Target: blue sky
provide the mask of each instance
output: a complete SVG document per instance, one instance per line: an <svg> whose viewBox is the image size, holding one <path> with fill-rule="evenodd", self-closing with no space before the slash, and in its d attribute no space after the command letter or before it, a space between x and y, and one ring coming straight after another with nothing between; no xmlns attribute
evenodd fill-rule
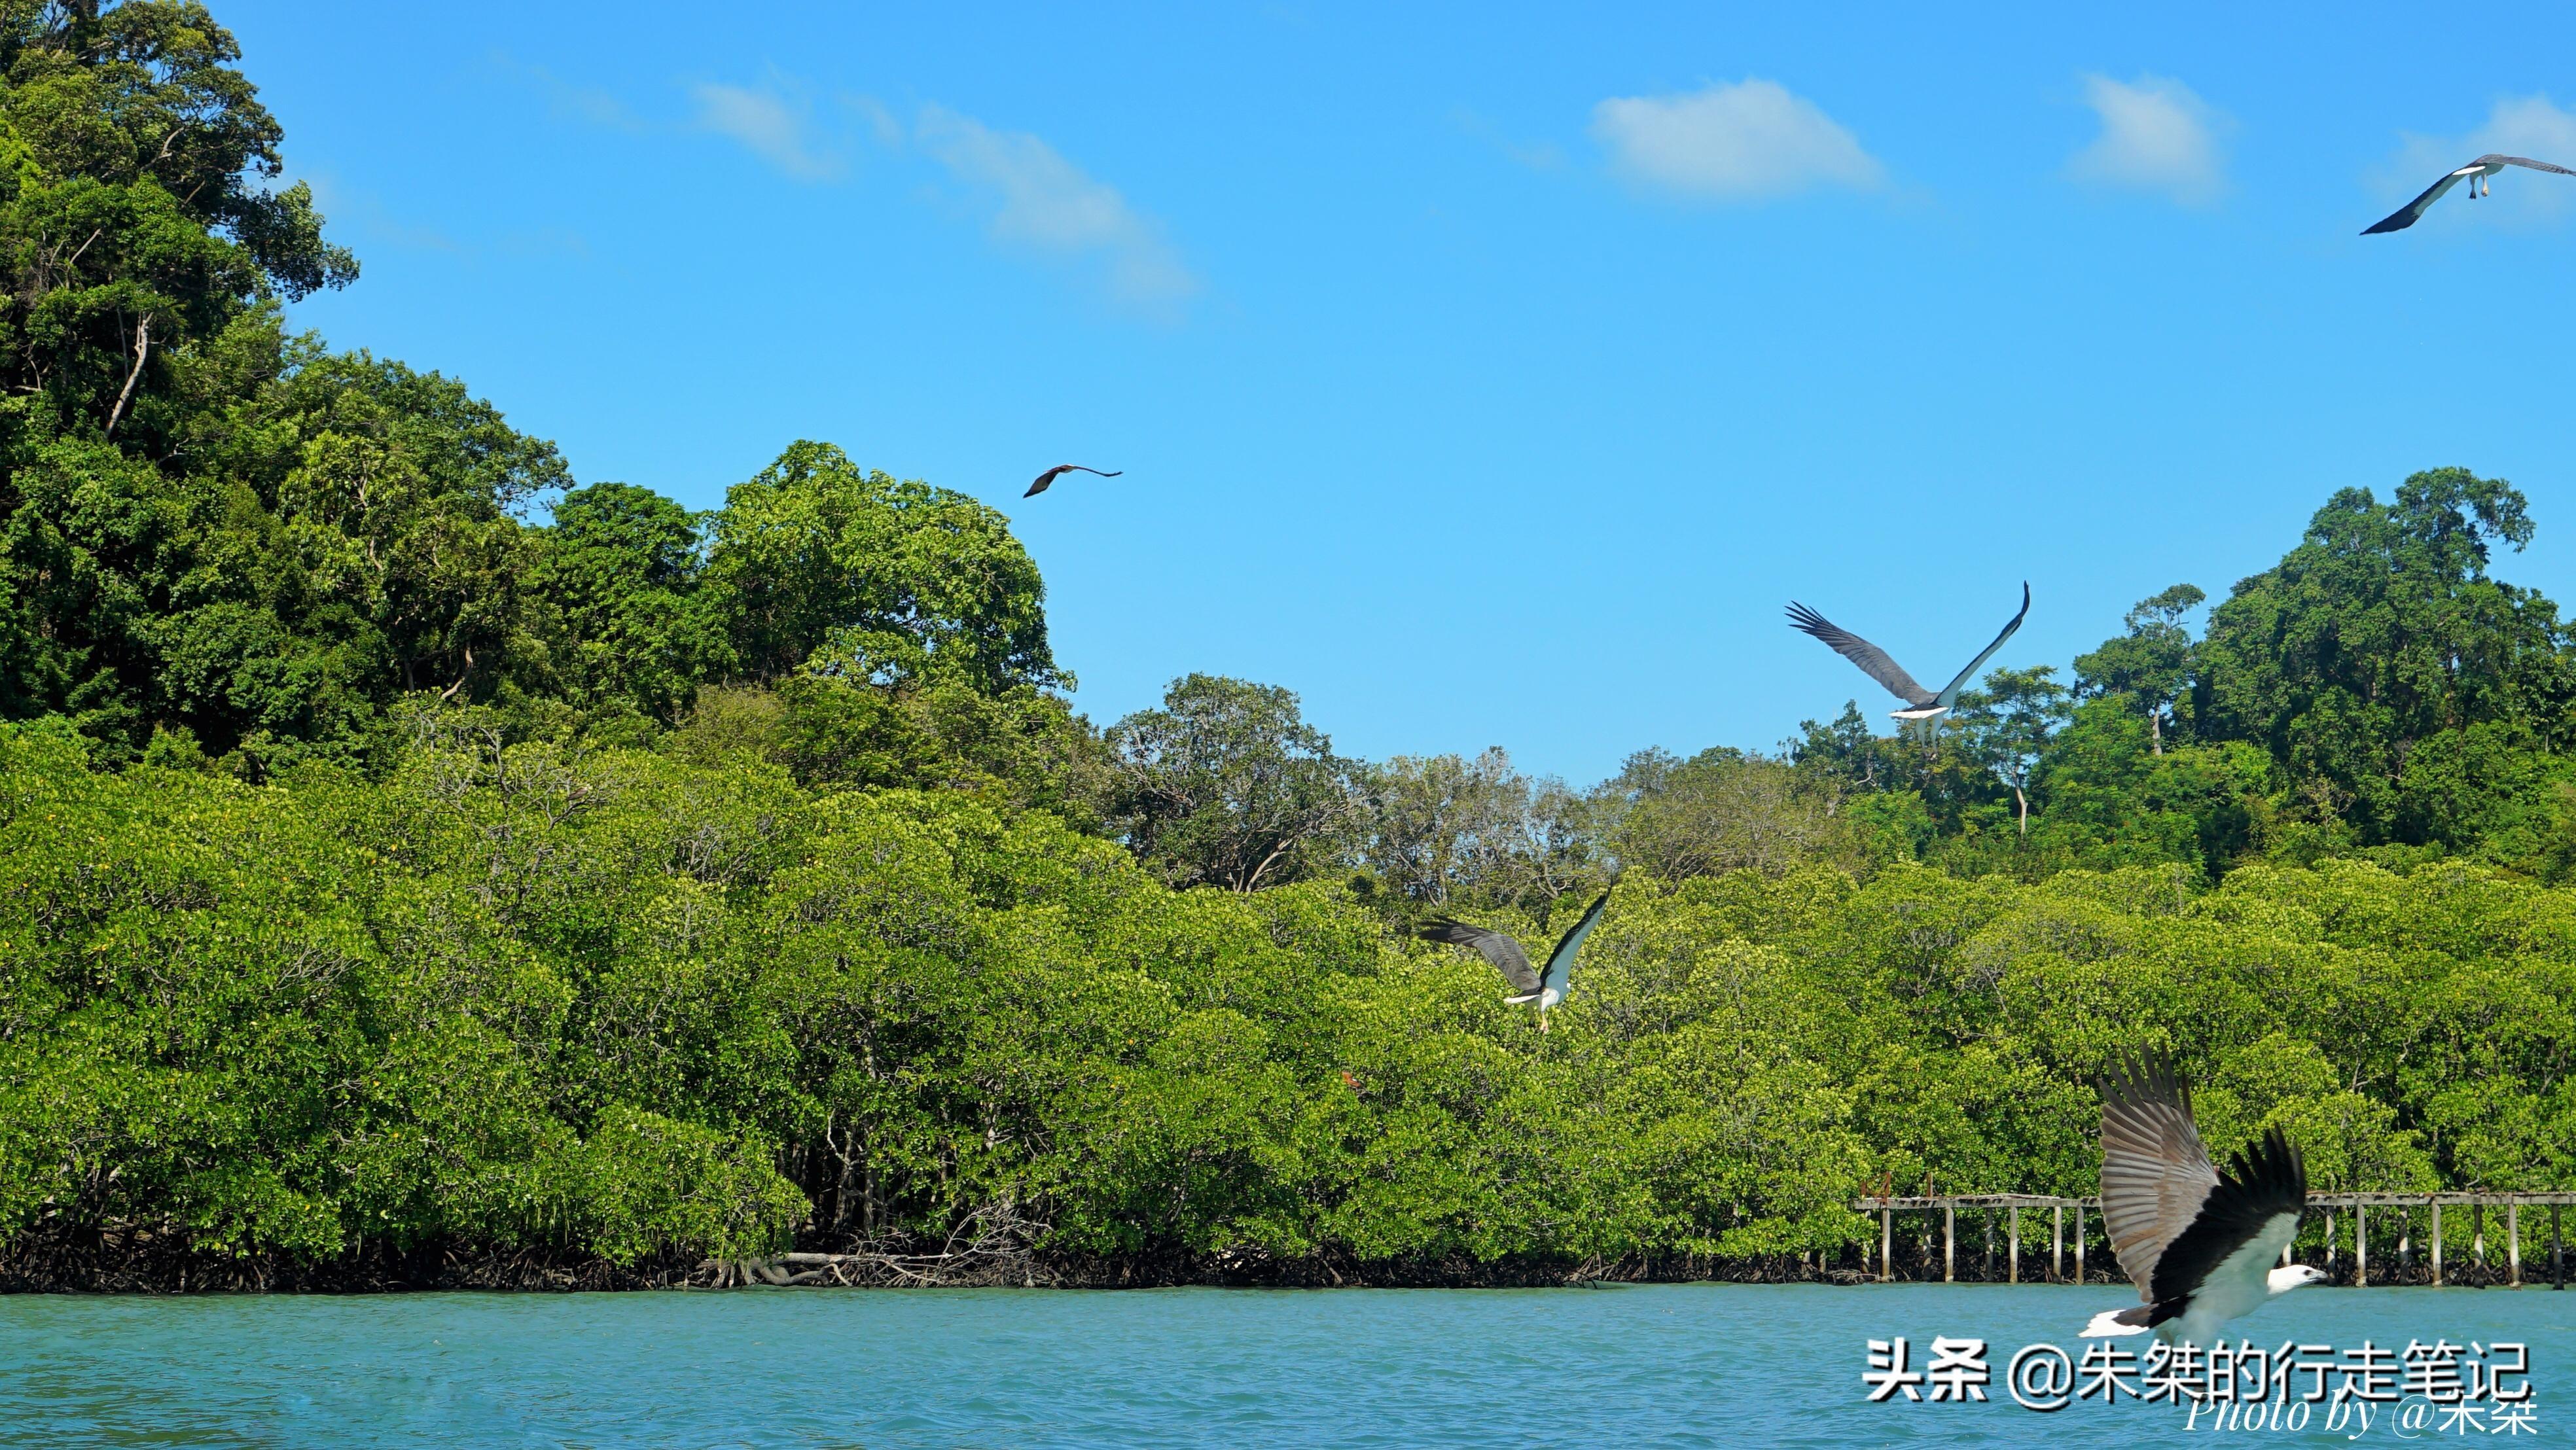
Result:
<svg viewBox="0 0 2576 1450"><path fill-rule="evenodd" d="M2542 531L2502 576L2576 596L2576 517L2567 514L2576 180L2517 170L2393 237L2355 235L2453 164L2492 148L2575 162L2576 29L2567 9L2154 7L2111 17L2040 6L1968 20L1911 7L962 7L707 7L484 4L348 8L218 3L362 281L294 309L332 340L459 376L591 480L629 480L706 508L798 436L838 441L862 462L979 496L1009 514L1046 574L1056 650L1104 723L1193 668L1290 686L1344 750L1371 756L1505 746L1524 767L1589 782L1640 746L1768 745L1876 687L1780 619L1798 597L1937 680L1975 653L2031 582L2031 620L1997 664L2066 663L2142 596L2185 579L2215 594L2278 558L2329 492L2457 462L2522 486ZM1127 472L1019 500L1033 472L1067 459Z"/></svg>

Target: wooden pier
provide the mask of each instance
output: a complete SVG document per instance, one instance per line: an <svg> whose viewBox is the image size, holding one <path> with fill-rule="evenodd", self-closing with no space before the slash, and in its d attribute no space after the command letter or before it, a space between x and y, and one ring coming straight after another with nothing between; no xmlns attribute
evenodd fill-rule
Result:
<svg viewBox="0 0 2576 1450"><path fill-rule="evenodd" d="M2369 1233L2374 1215L2396 1224L2397 1280L2415 1276L2415 1228L2419 1220L2429 1229L2429 1284L2458 1282L2456 1270L2446 1278L2445 1210L2468 1210L2476 1283L2492 1283L2486 1224L2491 1211L2501 1211L2506 1287L2523 1287L2523 1209L2547 1209L2550 1287L2565 1288L2564 1209L2576 1201L2576 1192L2451 1193L2310 1193L2306 1223L2322 1223L2310 1256L2332 1279L2338 1274L2343 1222L2350 1225L2349 1283L2358 1288L2372 1283ZM1865 1197L1855 1202L1854 1211L1879 1218L1874 1275L1882 1282L1893 1280L1897 1245L1896 1218L1899 1213L1938 1214L1940 1223L1940 1270L1942 1282L1958 1282L1958 1217L1963 1210L1980 1214L1984 1238L1979 1280L1995 1281L1995 1242L2000 1212L2006 1245L2003 1283L2023 1282L2024 1213L2046 1211L2050 1218L2048 1282L2085 1281L2088 1240L2101 1242L2097 1273L2117 1276L2107 1241L2087 1226L2099 1222L2100 1199L2026 1194ZM2310 1239L2306 1224L2283 1256L2284 1265L2296 1261L2301 1241Z"/></svg>

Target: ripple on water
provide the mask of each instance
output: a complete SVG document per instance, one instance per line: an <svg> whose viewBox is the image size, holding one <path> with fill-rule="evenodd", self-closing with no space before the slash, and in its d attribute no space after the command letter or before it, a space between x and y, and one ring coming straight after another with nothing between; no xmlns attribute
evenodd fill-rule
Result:
<svg viewBox="0 0 2576 1450"><path fill-rule="evenodd" d="M2118 1288L1897 1285L1863 1287L1686 1285L1543 1290L775 1291L546 1296L485 1294L157 1299L30 1297L0 1300L0 1443L50 1446L383 1447L983 1447L1593 1445L2137 1444L2174 1438L2182 1426L2166 1407L2089 1405L2043 1417L2002 1402L1968 1406L1866 1405L1859 1380L1868 1337L1974 1335L1996 1345L1996 1362L2033 1340L2068 1345L2090 1312L2122 1302ZM2564 1443L2576 1396L2556 1375L2576 1362L2576 1296L2548 1291L2308 1290L2242 1322L2257 1341L2528 1340L2545 1440ZM2260 1441L2343 1443L2318 1431Z"/></svg>

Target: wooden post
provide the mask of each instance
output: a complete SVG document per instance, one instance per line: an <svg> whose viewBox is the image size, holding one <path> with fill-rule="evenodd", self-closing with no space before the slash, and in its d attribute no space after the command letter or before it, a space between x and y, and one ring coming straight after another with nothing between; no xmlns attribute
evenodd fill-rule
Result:
<svg viewBox="0 0 2576 1450"><path fill-rule="evenodd" d="M1954 1264L1955 1256L1955 1206L1945 1203L1943 1209L1944 1220L1943 1225L1944 1283L1955 1282Z"/></svg>
<svg viewBox="0 0 2576 1450"><path fill-rule="evenodd" d="M1892 1275L1892 1208L1882 1200L1882 1234L1880 1258L1880 1282L1890 1282Z"/></svg>
<svg viewBox="0 0 2576 1450"><path fill-rule="evenodd" d="M2049 1276L2052 1283L2063 1279L2064 1204L2052 1205L2052 1252Z"/></svg>
<svg viewBox="0 0 2576 1450"><path fill-rule="evenodd" d="M2564 1268L2563 1241L2561 1231L2561 1204L2552 1202L2551 1209L2552 1265L2553 1289L2564 1290Z"/></svg>
<svg viewBox="0 0 2576 1450"><path fill-rule="evenodd" d="M2074 1206L2073 1240L2074 1246L2075 1282L2083 1283L2085 1274L2085 1232L2083 1203L2079 1200Z"/></svg>
<svg viewBox="0 0 2576 1450"><path fill-rule="evenodd" d="M2367 1274L2366 1204L2357 1201L2355 1207L2355 1287L2367 1287Z"/></svg>
<svg viewBox="0 0 2576 1450"><path fill-rule="evenodd" d="M2443 1247L2443 1219L2441 1203L2436 1199L2431 1204L2431 1250L2432 1284L2440 1287L2443 1283L2444 1252Z"/></svg>
<svg viewBox="0 0 2576 1450"><path fill-rule="evenodd" d="M2519 1200L2507 1202L2508 1259L2510 1288L2521 1288L2520 1251L2518 1217Z"/></svg>
<svg viewBox="0 0 2576 1450"><path fill-rule="evenodd" d="M2010 1236L2008 1252L2008 1283L2018 1284L2019 1241L2021 1236L2021 1207L2015 1204L2009 1211L2008 1231Z"/></svg>

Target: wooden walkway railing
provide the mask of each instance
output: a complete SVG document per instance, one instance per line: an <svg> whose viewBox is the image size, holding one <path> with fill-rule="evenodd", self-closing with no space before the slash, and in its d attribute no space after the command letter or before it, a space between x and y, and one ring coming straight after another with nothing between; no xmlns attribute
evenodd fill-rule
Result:
<svg viewBox="0 0 2576 1450"><path fill-rule="evenodd" d="M2486 1209L2504 1210L2509 1286L2522 1287L2521 1210L2527 1206L2548 1208L2552 1287L2565 1288L2565 1253L2562 1226L2562 1209L2576 1202L2576 1192L2455 1193L2311 1193L2308 1200L2309 1215L2323 1214L2322 1258L2329 1274L2337 1267L2339 1211L2350 1210L2354 1285L2366 1286L2369 1281L2368 1222L2372 1208L2399 1214L2398 1254L2402 1274L2413 1268L2412 1217L2417 1209L2430 1212L2430 1283L2445 1283L2444 1208L2470 1208L2482 1260ZM2099 1198L2024 1194L1873 1196L1855 1201L1855 1211L1880 1217L1876 1276L1883 1282L1892 1278L1897 1212L1939 1212L1942 1222L1942 1280L1956 1282L1957 1214L1962 1208L1983 1211L1986 1275L1991 1278L1997 1210L2007 1211L2007 1283L2021 1283L2022 1212L2046 1209L2051 1217L2049 1282L2065 1277L2068 1217L2072 1213L2073 1278L2080 1283L2085 1275L2088 1209L2098 1219ZM2292 1262L2296 1246L2284 1250L2283 1263Z"/></svg>

